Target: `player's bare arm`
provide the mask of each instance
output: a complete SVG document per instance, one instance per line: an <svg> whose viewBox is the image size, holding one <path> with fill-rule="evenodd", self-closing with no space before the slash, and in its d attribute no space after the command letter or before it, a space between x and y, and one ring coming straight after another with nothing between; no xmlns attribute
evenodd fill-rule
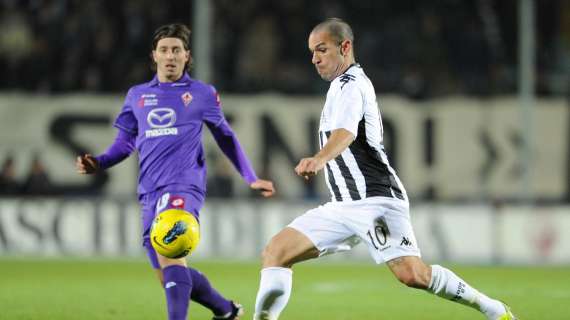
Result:
<svg viewBox="0 0 570 320"><path fill-rule="evenodd" d="M254 190L259 190L262 196L267 198L273 196L275 193L275 189L273 185L273 182L268 180L259 179L250 184L250 188Z"/></svg>
<svg viewBox="0 0 570 320"><path fill-rule="evenodd" d="M97 160L90 154L84 154L86 155L78 156L76 159L76 169L78 173L83 174L92 174L98 171L99 170L99 166Z"/></svg>
<svg viewBox="0 0 570 320"><path fill-rule="evenodd" d="M312 176L316 175L318 171L325 167L327 162L335 158L339 155L353 142L355 138L354 134L345 129L341 128L333 131L324 147L315 155L312 157L301 159L295 170L296 174L303 177L308 180Z"/></svg>

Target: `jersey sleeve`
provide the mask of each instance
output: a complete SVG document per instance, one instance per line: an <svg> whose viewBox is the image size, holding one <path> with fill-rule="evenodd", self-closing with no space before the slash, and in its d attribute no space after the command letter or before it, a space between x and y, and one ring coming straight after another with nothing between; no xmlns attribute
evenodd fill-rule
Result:
<svg viewBox="0 0 570 320"><path fill-rule="evenodd" d="M337 97L334 102L333 109L331 116L331 130L339 129L343 128L351 132L356 138L358 130L358 125L364 114L364 100L363 95L356 82L355 81L351 81L343 85L338 93Z"/></svg>
<svg viewBox="0 0 570 320"><path fill-rule="evenodd" d="M203 121L210 126L216 127L226 120L225 119L221 106L220 98L218 93L213 86L209 86L210 92L206 95L205 108L203 114Z"/></svg>
<svg viewBox="0 0 570 320"><path fill-rule="evenodd" d="M136 135L138 134L138 123L133 111L134 98L132 94L132 89L128 91L128 92L126 97L121 111L115 120L114 125L117 128L125 131L131 134Z"/></svg>
<svg viewBox="0 0 570 320"><path fill-rule="evenodd" d="M211 94L207 96L205 111L204 109L203 121L206 123L218 145L247 183L250 184L256 181L257 177L253 168L238 140L237 137L226 120L222 110L219 96L214 87L210 86Z"/></svg>

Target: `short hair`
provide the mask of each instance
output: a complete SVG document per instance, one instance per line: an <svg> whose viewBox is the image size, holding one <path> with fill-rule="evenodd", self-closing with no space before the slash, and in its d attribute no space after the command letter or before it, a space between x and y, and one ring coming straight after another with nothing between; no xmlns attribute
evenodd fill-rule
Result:
<svg viewBox="0 0 570 320"><path fill-rule="evenodd" d="M340 43L345 40L349 40L354 43L354 35L351 26L343 20L339 18L333 17L335 18L329 18L319 24L313 28L312 33L317 31L321 31L323 30L327 31L334 41Z"/></svg>
<svg viewBox="0 0 570 320"><path fill-rule="evenodd" d="M189 44L191 31L186 25L179 23L174 23L172 24L164 25L155 30L153 37L152 44L152 50L156 50L157 44L161 39L166 38L176 38L181 40L185 49L185 50L189 50L190 46Z"/></svg>

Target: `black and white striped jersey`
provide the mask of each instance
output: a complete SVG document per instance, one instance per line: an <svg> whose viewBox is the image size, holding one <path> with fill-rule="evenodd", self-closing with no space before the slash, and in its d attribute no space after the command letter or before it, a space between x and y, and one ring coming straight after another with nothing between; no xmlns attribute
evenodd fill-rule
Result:
<svg viewBox="0 0 570 320"><path fill-rule="evenodd" d="M326 182L331 193L333 201L351 201L374 197L392 197L407 201L407 194L394 169L390 165L383 144L383 130L374 87L362 69L358 64L354 64L344 73L333 80L327 93L326 100L321 116L319 130L319 139L321 148L325 145L332 131L342 128L352 132L356 138L350 146L334 159L329 161L324 169Z"/></svg>

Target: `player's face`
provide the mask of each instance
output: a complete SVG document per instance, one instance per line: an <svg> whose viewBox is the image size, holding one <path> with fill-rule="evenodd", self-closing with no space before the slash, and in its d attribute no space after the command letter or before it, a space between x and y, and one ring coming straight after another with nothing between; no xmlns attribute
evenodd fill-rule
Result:
<svg viewBox="0 0 570 320"><path fill-rule="evenodd" d="M333 40L327 31L323 30L324 31L316 31L311 33L308 40L309 49L312 53L312 62L315 66L317 71L322 78L327 81L331 81L343 71L343 67L345 63L345 58L341 51L341 44Z"/></svg>
<svg viewBox="0 0 570 320"><path fill-rule="evenodd" d="M157 42L156 48L152 51L153 59L157 66L157 74L160 81L164 82L175 81L182 76L186 64L190 58L190 51L185 50L182 40L175 38L163 38Z"/></svg>

